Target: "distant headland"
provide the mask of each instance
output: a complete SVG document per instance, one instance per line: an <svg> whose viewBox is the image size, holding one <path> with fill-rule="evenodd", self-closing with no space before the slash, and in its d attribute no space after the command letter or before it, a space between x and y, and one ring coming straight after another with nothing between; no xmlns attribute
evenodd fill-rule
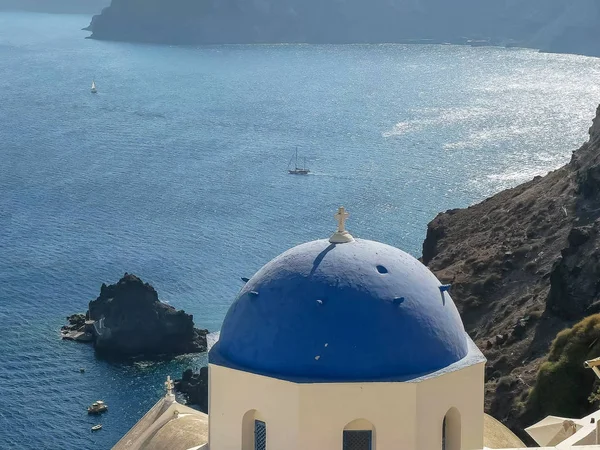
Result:
<svg viewBox="0 0 600 450"><path fill-rule="evenodd" d="M356 43L450 43L480 46L495 45L529 47L548 52L570 53L600 56L600 42L595 35L596 25L600 17L600 7L595 0L524 0L520 2L483 2L475 0L419 0L408 2L349 0L302 0L266 1L218 0L203 2L191 0L150 0L141 4L138 0L112 0L111 5L93 18L88 28L92 39L187 45L210 44L291 43L333 44Z"/></svg>
<svg viewBox="0 0 600 450"><path fill-rule="evenodd" d="M208 331L194 328L193 316L160 301L157 292L153 287L134 275L126 273L116 284L110 285L102 284L100 295L89 303L89 310L84 314L75 314L67 318L69 324L62 328L63 339L85 342L93 342L97 352L107 357L114 358L140 357L145 358L168 357L188 353L199 353L207 350L206 336Z"/></svg>
<svg viewBox="0 0 600 450"><path fill-rule="evenodd" d="M0 0L0 11L23 11L49 13L74 14L92 14L99 13L102 9L110 4L110 0Z"/></svg>

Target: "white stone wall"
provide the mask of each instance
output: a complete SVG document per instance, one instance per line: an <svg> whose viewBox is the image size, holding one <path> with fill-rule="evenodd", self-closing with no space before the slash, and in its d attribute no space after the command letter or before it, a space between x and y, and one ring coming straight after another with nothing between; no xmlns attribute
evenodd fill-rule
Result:
<svg viewBox="0 0 600 450"><path fill-rule="evenodd" d="M210 387L209 412L210 450L254 450L253 433L254 419L263 420L267 425L267 449L272 450L342 450L343 429L369 429L373 431L373 450L442 450L442 424L447 413L446 450L477 450L483 448L483 422L484 362L417 382L401 383L365 383L297 384L213 365L209 365ZM244 433L248 439L243 442Z"/></svg>
<svg viewBox="0 0 600 450"><path fill-rule="evenodd" d="M253 438L251 445L242 442L244 416L250 411L255 411L256 418L267 423L267 443L269 450L295 450L298 439L297 433L299 420L298 385L210 364L209 369L210 388L209 393L209 449L214 450L254 450ZM248 432L253 436L253 426Z"/></svg>
<svg viewBox="0 0 600 450"><path fill-rule="evenodd" d="M301 426L300 439L298 449L321 449L342 450L343 436L343 429L357 429L357 420L362 421L365 427L370 423L374 439L373 450L396 449L416 449L415 429L416 421L415 415L417 385L410 383L344 383L340 384L309 384L300 386ZM354 426L347 427L350 423Z"/></svg>
<svg viewBox="0 0 600 450"><path fill-rule="evenodd" d="M417 394L417 448L425 450L441 450L440 443L442 439L442 426L445 415L449 412L446 450L477 450L483 448L484 414L484 376L485 364L482 362L465 368L436 377L430 378L418 383ZM456 438L456 428L455 412L459 413L459 422L460 438Z"/></svg>

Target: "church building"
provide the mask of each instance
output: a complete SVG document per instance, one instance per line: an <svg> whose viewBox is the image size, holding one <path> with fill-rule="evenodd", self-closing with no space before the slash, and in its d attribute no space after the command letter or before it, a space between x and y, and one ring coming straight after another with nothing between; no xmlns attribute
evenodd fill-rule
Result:
<svg viewBox="0 0 600 450"><path fill-rule="evenodd" d="M447 286L442 284L421 262L401 250L379 242L355 238L344 228L348 213L341 207L335 215L338 230L329 238L309 242L290 249L266 264L244 285L225 317L219 339L209 352L209 416L177 403L168 384L166 396L117 443L115 450L439 450L480 450L486 448L520 448L525 446L511 431L484 413L484 380L485 358L467 334Z"/></svg>

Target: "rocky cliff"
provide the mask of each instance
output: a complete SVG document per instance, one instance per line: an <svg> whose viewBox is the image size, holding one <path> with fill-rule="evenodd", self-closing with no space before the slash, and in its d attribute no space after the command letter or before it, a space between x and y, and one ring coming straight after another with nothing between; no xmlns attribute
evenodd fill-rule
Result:
<svg viewBox="0 0 600 450"><path fill-rule="evenodd" d="M187 369L183 372L182 379L176 380L175 385L176 390L184 394L186 398L186 404L198 407L203 412L208 413L208 394L209 390L208 373L208 367L201 367L198 373L194 373L192 369Z"/></svg>
<svg viewBox="0 0 600 450"><path fill-rule="evenodd" d="M176 44L267 43L370 43L393 42L442 42L465 43L475 39L482 43L530 46L551 51L566 51L578 53L594 53L600 50L598 39L589 39L593 29L588 26L597 22L600 16L592 0L506 0L497 2L474 0L371 0L204 0L112 0L111 6L93 19L89 27L95 39L135 41Z"/></svg>
<svg viewBox="0 0 600 450"><path fill-rule="evenodd" d="M467 209L451 210L437 216L429 225L423 248L423 260L442 281L452 283L452 293L462 314L466 329L488 358L486 373L486 411L518 431L542 415L552 412L538 407L534 412L526 408L529 390L534 384L540 364L546 360L551 344L557 333L581 319L600 310L600 107L589 131L589 141L573 154L570 162L562 168L512 189L507 190Z"/></svg>
<svg viewBox="0 0 600 450"><path fill-rule="evenodd" d="M70 325L63 328L64 338L94 342L96 351L110 357L132 357L136 356L148 358L206 351L207 346L206 339L207 331L194 328L193 316L160 301L155 289L134 275L126 274L116 284L110 285L102 284L100 295L89 303L89 309L85 316L75 315L68 318ZM85 335L91 335L87 340Z"/></svg>

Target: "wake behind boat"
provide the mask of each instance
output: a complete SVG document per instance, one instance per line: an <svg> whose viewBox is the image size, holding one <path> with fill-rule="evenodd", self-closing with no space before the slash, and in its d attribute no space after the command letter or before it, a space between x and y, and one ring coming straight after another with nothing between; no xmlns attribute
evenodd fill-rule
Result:
<svg viewBox="0 0 600 450"><path fill-rule="evenodd" d="M289 174L300 175L307 175L311 172L310 171L306 166L306 158L304 158L304 162L303 167L299 167L298 164L298 150L296 147L295 158L295 165L293 169L290 169L290 166L294 158L294 156L293 155L288 165L288 172Z"/></svg>

